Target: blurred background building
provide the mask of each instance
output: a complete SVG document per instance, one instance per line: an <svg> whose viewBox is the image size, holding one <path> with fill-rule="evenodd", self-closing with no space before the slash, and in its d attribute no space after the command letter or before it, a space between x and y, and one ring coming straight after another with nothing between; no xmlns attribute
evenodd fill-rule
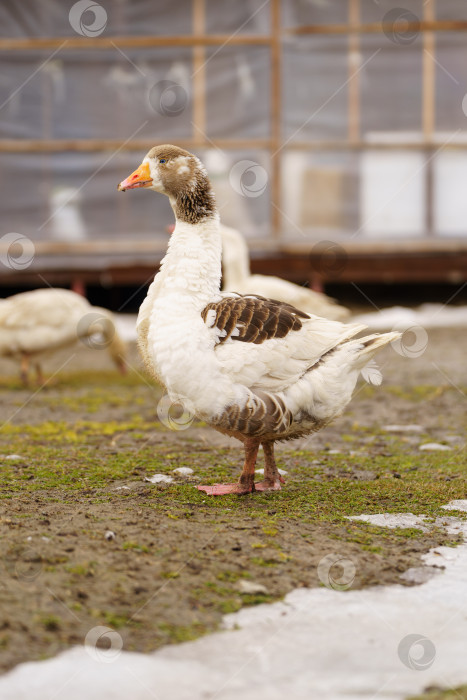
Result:
<svg viewBox="0 0 467 700"><path fill-rule="evenodd" d="M116 184L136 167L152 144L171 142L198 153L208 168L218 199L222 220L247 235L255 269L319 287L327 283L406 282L459 284L467 281L467 5L465 0L118 0L40 0L3 0L0 6L0 281L4 293L44 285L111 288L141 286L151 277L167 243L166 227L174 220L167 199L143 192L127 196L117 193Z"/></svg>

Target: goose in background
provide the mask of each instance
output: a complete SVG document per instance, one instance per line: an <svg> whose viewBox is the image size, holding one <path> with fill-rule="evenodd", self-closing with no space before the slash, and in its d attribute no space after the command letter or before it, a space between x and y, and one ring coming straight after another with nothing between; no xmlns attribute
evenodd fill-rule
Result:
<svg viewBox="0 0 467 700"><path fill-rule="evenodd" d="M288 303L303 311L324 317L333 320L343 321L349 318L350 314L349 310L339 305L332 299L326 295L298 285L272 275L251 274L248 247L244 238L239 231L221 224L220 229L222 240L223 285L224 291L233 291L243 294L256 294Z"/></svg>
<svg viewBox="0 0 467 700"><path fill-rule="evenodd" d="M19 361L21 365L21 377L24 384L28 385L30 364L35 366L38 382L44 383L41 366L43 360L62 348L71 347L81 341L89 347L107 349L114 363L122 373L126 372L126 347L116 331L113 315L106 309L92 306L84 297L66 289L48 288L25 292L0 300L0 356Z"/></svg>
<svg viewBox="0 0 467 700"><path fill-rule="evenodd" d="M354 337L366 327L359 324L347 325L306 313L290 305L253 294L242 295L230 292L220 292L221 270L221 236L214 194L205 168L196 156L171 144L152 148L135 171L118 185L119 191L145 187L167 195L175 215L176 225L160 268L140 309L137 324L138 342L149 372L166 387L169 398L219 431L243 441L245 451L244 467L238 483L197 486L210 495L237 494L280 489L282 480L274 460L274 442L316 432L341 413L350 400L359 375L378 350L401 337L397 332ZM265 455L264 480L255 484L255 464L260 445Z"/></svg>

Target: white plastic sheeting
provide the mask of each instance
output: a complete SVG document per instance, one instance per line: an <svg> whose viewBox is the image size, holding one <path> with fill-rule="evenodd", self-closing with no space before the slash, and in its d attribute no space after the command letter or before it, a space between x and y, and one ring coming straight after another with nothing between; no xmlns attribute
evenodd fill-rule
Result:
<svg viewBox="0 0 467 700"><path fill-rule="evenodd" d="M347 150L349 91L349 41L347 35L295 35L282 33L282 203L284 239L310 240L358 237L423 236L427 196L424 172L430 153L402 154L392 170L384 166L384 153L372 148L370 155ZM191 47L125 48L40 50L2 51L0 58L0 139L147 139L159 143L192 138L197 129L193 125L193 51ZM161 235L173 216L166 199L145 193L117 194L116 184L139 164L144 152L0 153L0 201L2 209L0 236L15 231L34 240L61 240L130 239ZM404 133L421 134L423 49L421 32L400 42L380 32L359 36L359 48L350 59L359 72L361 138L402 140ZM208 139L268 139L271 135L270 110L270 51L268 46L234 46L227 44L205 48L205 67L207 88L205 134ZM239 227L247 236L259 238L270 236L269 152L258 150L214 150L197 152L209 167L224 223ZM441 140L462 140L467 124L464 100L467 72L465 33L436 32L436 109L435 130ZM117 0L103 4L106 22L99 37L192 34L192 0ZM74 0L4 1L0 5L0 37L79 37L70 20ZM467 168L465 150L438 156L434 163L434 233L445 236L465 236L465 198L460 183ZM206 33L266 35L270 30L270 5L259 0L208 0L206 4ZM285 29L308 24L347 23L349 5L343 0L288 0L282 3L282 22ZM361 22L379 22L401 4L398 0L361 0ZM310 152L292 151L287 144L307 140L342 140L343 148ZM444 0L435 6L439 19L466 19L464 0ZM243 187L232 186L232 168L241 161L250 161L260 166L260 172L245 168ZM252 196L247 179L257 172L266 178L266 186ZM404 9L421 19L423 0L405 0ZM418 158L415 169L403 176L406 157Z"/></svg>

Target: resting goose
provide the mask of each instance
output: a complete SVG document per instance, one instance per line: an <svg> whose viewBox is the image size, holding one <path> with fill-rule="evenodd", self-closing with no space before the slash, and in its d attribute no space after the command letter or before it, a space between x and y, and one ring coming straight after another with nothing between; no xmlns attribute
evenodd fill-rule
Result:
<svg viewBox="0 0 467 700"><path fill-rule="evenodd" d="M350 312L344 307L339 305L332 299L326 295L298 285L272 275L251 274L248 248L245 240L239 231L221 224L220 227L222 246L223 289L227 291L234 291L243 294L257 294L279 300L292 305L303 311L334 320L344 321L350 316Z"/></svg>
<svg viewBox="0 0 467 700"><path fill-rule="evenodd" d="M206 170L196 156L171 144L151 148L138 169L118 185L119 190L146 188L168 195L177 220L166 255L141 307L137 323L138 341L149 372L166 387L169 397L221 432L237 438L244 443L245 461L239 482L197 487L211 495L281 489L281 480L274 458L274 443L317 431L342 412L349 401L361 370L379 349L400 337L398 333L374 334L358 339L354 338L366 326L348 325L308 314L284 303L254 295L220 292L221 268L221 238L215 201ZM265 455L264 480L255 484L255 462L261 444Z"/></svg>
<svg viewBox="0 0 467 700"><path fill-rule="evenodd" d="M35 364L38 382L44 382L40 364L43 359L60 349L75 345L80 339L92 347L107 348L113 361L122 372L126 371L125 359L126 347L116 331L112 315L108 310L93 306L82 296L66 289L47 288L25 292L0 300L0 356L13 358L21 361L21 377L24 384L28 383L29 368L31 361ZM91 337L100 334L103 338L102 342L94 342Z"/></svg>

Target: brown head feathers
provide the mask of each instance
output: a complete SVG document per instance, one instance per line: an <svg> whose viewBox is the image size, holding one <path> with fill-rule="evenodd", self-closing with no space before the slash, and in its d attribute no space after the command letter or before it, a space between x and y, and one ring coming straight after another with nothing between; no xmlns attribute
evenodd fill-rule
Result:
<svg viewBox="0 0 467 700"><path fill-rule="evenodd" d="M173 200L177 219L195 224L215 214L216 210L215 199L207 173L204 167L197 157L185 150L168 144L154 147L149 151L146 157L152 159L156 162L165 193Z"/></svg>

